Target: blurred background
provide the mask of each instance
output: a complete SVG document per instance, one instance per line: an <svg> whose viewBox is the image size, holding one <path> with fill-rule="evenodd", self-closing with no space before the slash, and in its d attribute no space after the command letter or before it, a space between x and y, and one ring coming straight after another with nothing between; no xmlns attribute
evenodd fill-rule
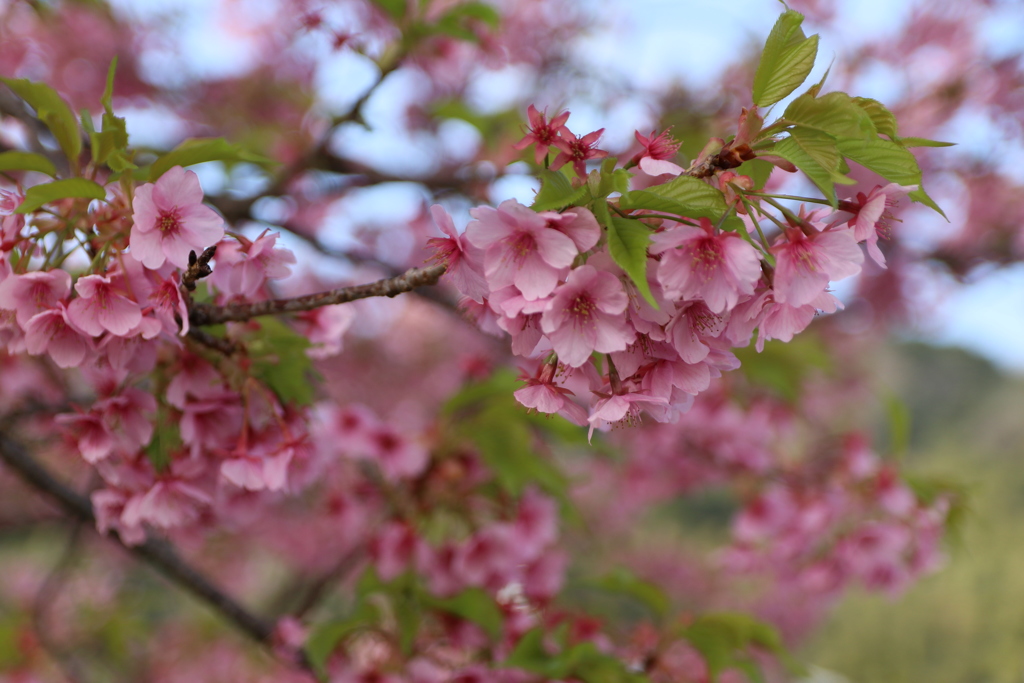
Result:
<svg viewBox="0 0 1024 683"><path fill-rule="evenodd" d="M956 528L945 569L896 598L851 594L800 651L817 681L958 683L1022 681L1024 672L1024 426L1024 174L1018 161L1024 151L1024 3L1017 1L802 0L789 6L807 14L805 32L822 34L813 82L828 74L828 86L881 100L897 114L903 134L955 142L957 148L919 150L929 191L944 209L949 220L916 206L901 211L887 249L889 271L871 270L837 290L848 309L833 324L858 336L877 404L869 407L880 440L903 439L902 457L911 470L954 482L968 492L969 509ZM757 52L782 6L774 0L708 3L667 0L541 0L514 3L520 34L511 27L500 48L513 59L483 58L471 64L454 51L422 55L420 69L391 73L362 109L367 126L347 121L332 130L325 153L331 160L298 204L274 199L246 202L267 187L268 178L250 165L205 164L195 169L219 209L250 221L246 230L256 235L268 224L279 228L311 278L348 277L371 269L420 264L422 240L435 233L422 222L424 201L440 200L464 226L471 205L514 197L528 202L536 188L526 164L508 148L520 136L526 105L573 112L569 125L578 135L604 127L603 149L626 154L636 129L644 133L670 125L691 159L711 135L727 131L746 104ZM339 117L343 117L377 79L384 41L345 32L354 24L346 3L255 0L126 0L52 3L0 0L0 74L50 81L79 106L95 108L110 57L121 54L114 101L135 144L161 149L194 135L222 135L285 163ZM727 537L727 526L711 524L694 532L700 542ZM0 141L17 139L16 126L0 125ZM0 649L18 646L0 634Z"/></svg>

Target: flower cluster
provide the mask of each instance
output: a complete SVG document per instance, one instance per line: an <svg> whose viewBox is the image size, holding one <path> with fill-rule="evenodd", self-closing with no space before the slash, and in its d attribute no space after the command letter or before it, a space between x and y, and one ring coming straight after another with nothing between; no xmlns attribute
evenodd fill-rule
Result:
<svg viewBox="0 0 1024 683"><path fill-rule="evenodd" d="M641 281L628 271L612 240L621 241L615 217L600 223L589 206L571 206L561 211L535 211L514 200L469 211L473 219L460 237L451 219L438 205L432 208L435 221L448 237L432 240L436 260L448 265L451 280L467 298L466 307L484 329L496 327L510 335L513 353L541 361L515 396L525 407L556 414L592 429L622 422L635 423L641 409L660 422L675 422L713 378L739 365L731 349L748 345L755 330L758 351L770 339L788 340L808 326L818 311L831 313L842 307L828 285L860 273L864 257L857 242L866 242L873 256L878 252L876 227L886 203L915 188L891 185L842 204L834 215L822 210L796 215L786 209L774 241L758 244L753 238L764 233L749 212L733 218L732 230L705 217L668 217L645 210L625 211L611 198L603 209L642 227L646 269ZM550 121L531 107L529 133L519 145L536 143L538 160L564 141L566 113ZM731 205L736 207L753 182L729 170L707 179L708 187L724 187L732 193ZM676 150L653 132L650 138L636 134L644 148L637 158L662 161ZM676 165L654 168L671 183L684 172ZM768 213L753 192L743 205L765 217ZM583 156L577 160L576 175L586 178ZM563 149L552 168L568 160ZM570 398L585 391L583 406Z"/></svg>
<svg viewBox="0 0 1024 683"><path fill-rule="evenodd" d="M197 174L175 165L154 182L138 185L130 206L132 221L111 218L111 206L128 208L121 198L95 209L93 218L108 241L89 245L90 269L75 274L62 268L38 268L28 257L41 248L26 234L24 216L11 213L18 203L9 200L4 206L5 238L0 256L0 322L7 352L49 357L59 368L80 368L98 398L90 405L56 417L56 422L86 462L96 466L107 485L92 494L100 529L117 529L125 540L136 543L144 537L144 525L167 529L189 525L210 509L220 487L234 487L243 491L281 490L287 486L289 465L304 440L305 426L270 392L251 383L239 384L181 343L189 328L189 306L180 281L193 253L217 244L219 252L212 293L222 300L261 298L268 279L286 277L295 258L290 251L275 247L276 235L265 234L252 242L241 236L226 240L223 219L204 203ZM163 392L154 391L152 375ZM146 450L160 449L159 459ZM167 433L168 422L179 429ZM162 425L163 437L154 433Z"/></svg>

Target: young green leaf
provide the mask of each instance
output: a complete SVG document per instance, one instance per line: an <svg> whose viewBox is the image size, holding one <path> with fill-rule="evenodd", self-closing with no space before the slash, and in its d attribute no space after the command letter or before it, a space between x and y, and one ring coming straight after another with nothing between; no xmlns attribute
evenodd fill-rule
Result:
<svg viewBox="0 0 1024 683"><path fill-rule="evenodd" d="M656 617L662 618L667 614L669 606L669 599L662 589L655 584L638 578L626 569L620 569L594 581L594 585L607 591L626 595L639 601L649 608Z"/></svg>
<svg viewBox="0 0 1024 683"><path fill-rule="evenodd" d="M835 208L838 202L834 187L835 183L846 184L855 184L853 180L842 174L843 160L838 150L836 139L831 135L811 129L797 128L791 131L791 136L776 144L772 151L773 155L779 156L789 161L806 174L811 181L816 185Z"/></svg>
<svg viewBox="0 0 1024 683"><path fill-rule="evenodd" d="M152 165L149 170L149 181L154 182L165 172L175 166L188 166L211 161L238 162L251 162L265 167L276 163L260 155L249 152L237 145L228 142L222 138L195 138L186 140L169 152L159 157Z"/></svg>
<svg viewBox="0 0 1024 683"><path fill-rule="evenodd" d="M558 210L580 201L586 194L586 187L574 188L570 180L562 173L545 169L540 174L542 184L531 207L536 211Z"/></svg>
<svg viewBox="0 0 1024 683"><path fill-rule="evenodd" d="M705 217L716 221L728 209L723 193L719 190L698 179L688 176L680 176L667 183L632 192L624 193L620 201L620 207L630 210L642 208L696 218Z"/></svg>
<svg viewBox="0 0 1024 683"><path fill-rule="evenodd" d="M500 637L503 623L502 614L495 601L487 592L479 588L469 588L450 598L438 598L427 595L422 596L422 602L429 607L442 611L450 613L477 624L495 641Z"/></svg>
<svg viewBox="0 0 1024 683"><path fill-rule="evenodd" d="M0 154L0 171L18 170L23 171L34 171L43 173L52 177L56 177L56 169L53 163L45 157L39 154L29 152L17 151L7 151Z"/></svg>
<svg viewBox="0 0 1024 683"><path fill-rule="evenodd" d="M821 97L815 98L807 92L794 100L786 109L783 118L787 121L807 129L812 129L838 137L859 138L872 138L877 137L876 127L869 113L855 103L845 92L833 92Z"/></svg>
<svg viewBox="0 0 1024 683"><path fill-rule="evenodd" d="M650 228L637 220L612 216L607 224L609 252L613 259L628 275L646 301L656 308L658 306L651 293L646 273L647 265L647 249L650 242Z"/></svg>
<svg viewBox="0 0 1024 683"><path fill-rule="evenodd" d="M71 178L29 187L25 194L25 199L15 211L15 213L27 214L38 209L47 203L68 198L104 199L106 195L104 188L93 181L81 178Z"/></svg>
<svg viewBox="0 0 1024 683"><path fill-rule="evenodd" d="M311 359L306 355L306 350L311 344L307 338L297 333L284 323L274 318L264 318L260 320L261 329L257 337L248 344L252 365L253 375L263 381L283 401L306 405L312 404L314 396L313 387L309 380L310 376L313 371Z"/></svg>
<svg viewBox="0 0 1024 683"><path fill-rule="evenodd" d="M49 128L63 151L73 164L77 163L82 147L81 135L77 120L71 109L55 90L45 84L32 82L26 79L0 78L2 82L35 109L37 117Z"/></svg>
<svg viewBox="0 0 1024 683"><path fill-rule="evenodd" d="M407 8L407 4L405 0L371 0L371 2L385 11L396 23L401 21L405 14Z"/></svg>
<svg viewBox="0 0 1024 683"><path fill-rule="evenodd" d="M803 82L813 67L816 56L818 41L817 35L806 38L800 26L804 16L792 10L788 10L779 17L766 42L755 76L753 86L753 101L757 106L764 107L774 104L787 96Z"/></svg>
<svg viewBox="0 0 1024 683"><path fill-rule="evenodd" d="M896 140L898 127L895 117L886 107L876 100L868 98L856 97L852 101L863 110L872 120L878 133L886 136L893 140Z"/></svg>
<svg viewBox="0 0 1024 683"><path fill-rule="evenodd" d="M888 180L903 185L918 185L921 181L921 172L913 154L896 143L876 137L869 139L839 139L837 143L839 151L846 157L858 163Z"/></svg>
<svg viewBox="0 0 1024 683"><path fill-rule="evenodd" d="M956 145L956 143L938 141L917 137L906 137L904 138L898 138L896 142L905 147L946 147Z"/></svg>

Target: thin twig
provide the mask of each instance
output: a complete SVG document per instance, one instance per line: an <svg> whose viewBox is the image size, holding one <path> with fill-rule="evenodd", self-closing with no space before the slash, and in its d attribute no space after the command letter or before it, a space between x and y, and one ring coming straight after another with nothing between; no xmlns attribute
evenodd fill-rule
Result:
<svg viewBox="0 0 1024 683"><path fill-rule="evenodd" d="M274 629L273 624L251 613L178 555L173 546L164 539L148 534L144 543L129 546L113 529L106 535L133 555L151 565L171 581L199 598L254 641L269 647ZM90 500L59 481L20 444L3 433L0 433L0 458L29 484L55 501L68 514L86 524L95 524L95 518ZM298 665L308 669L308 663L299 660Z"/></svg>
<svg viewBox="0 0 1024 683"><path fill-rule="evenodd" d="M256 317L313 310L325 306L373 297L393 297L424 286L434 285L445 272L445 266L437 265L424 269L413 268L398 276L362 285L351 286L300 297L248 303L234 303L220 306L204 303L195 305L190 314L190 324L197 327L233 321L245 321Z"/></svg>

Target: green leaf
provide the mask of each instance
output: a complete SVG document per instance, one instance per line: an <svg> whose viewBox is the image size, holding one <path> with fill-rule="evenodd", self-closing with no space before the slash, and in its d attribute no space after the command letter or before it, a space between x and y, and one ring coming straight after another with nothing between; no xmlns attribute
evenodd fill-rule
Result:
<svg viewBox="0 0 1024 683"><path fill-rule="evenodd" d="M871 119L878 133L886 136L895 141L897 135L898 125L895 116L882 104L876 100L868 98L856 97L852 101L863 110L864 110Z"/></svg>
<svg viewBox="0 0 1024 683"><path fill-rule="evenodd" d="M618 159L610 157L605 159L602 163L598 178L596 197L607 197L613 193L618 193L623 194L628 192L629 184L632 174L624 169L614 169Z"/></svg>
<svg viewBox="0 0 1024 683"><path fill-rule="evenodd" d="M589 683L641 683L648 680L645 676L628 671L620 659L600 652L592 642L583 642L560 652L550 653L545 646L545 631L540 628L534 628L524 634L503 664L504 667L521 669L538 675L547 680L577 679Z"/></svg>
<svg viewBox="0 0 1024 683"><path fill-rule="evenodd" d="M396 23L400 22L403 18L407 9L406 0L371 0L371 2L385 11Z"/></svg>
<svg viewBox="0 0 1024 683"><path fill-rule="evenodd" d="M899 138L896 142L905 147L942 147L955 146L956 143L938 141L917 137L906 137L904 138Z"/></svg>
<svg viewBox="0 0 1024 683"><path fill-rule="evenodd" d="M587 193L586 187L574 188L569 178L560 172L545 169L540 172L541 187L536 196L531 208L537 211L557 210L576 203L582 199Z"/></svg>
<svg viewBox="0 0 1024 683"><path fill-rule="evenodd" d="M236 162L251 162L265 167L276 163L260 155L249 152L237 145L232 144L221 138L195 138L186 140L169 152L159 157L152 165L149 170L149 181L156 181L161 175L174 166L188 166L211 161Z"/></svg>
<svg viewBox="0 0 1024 683"><path fill-rule="evenodd" d="M834 187L835 183L854 184L853 180L845 176L841 171L843 160L838 150L836 140L833 136L811 129L798 128L790 132L791 136L777 143L771 153L786 159L799 168L816 185L835 208L838 205Z"/></svg>
<svg viewBox="0 0 1024 683"><path fill-rule="evenodd" d="M913 154L896 143L877 137L869 139L852 139L842 138L837 141L839 151L846 157L858 163L888 180L903 185L919 185L921 181L921 172Z"/></svg>
<svg viewBox="0 0 1024 683"><path fill-rule="evenodd" d="M296 332L283 322L274 318L261 318L260 323L260 332L247 344L252 363L252 374L266 384L283 402L304 405L311 405L314 398L314 392L310 377L313 373L312 362L306 352L311 344L309 340Z"/></svg>
<svg viewBox="0 0 1024 683"><path fill-rule="evenodd" d="M760 159L753 159L743 163L733 171L740 175L745 175L753 179L755 191L763 188L767 182L775 168L773 164Z"/></svg>
<svg viewBox="0 0 1024 683"><path fill-rule="evenodd" d="M561 498L565 495L567 480L558 468L533 449L533 435L521 407L513 401L501 404L493 403L472 418L461 423L465 436L475 444L484 462L494 474L499 485L511 494L518 496L531 484L536 484L546 491Z"/></svg>
<svg viewBox="0 0 1024 683"><path fill-rule="evenodd" d="M613 259L628 275L646 301L657 309L658 305L652 295L647 278L647 249L650 242L650 228L638 220L628 219L612 215L606 226L608 233L608 244L609 252Z"/></svg>
<svg viewBox="0 0 1024 683"><path fill-rule="evenodd" d="M25 199L14 213L26 214L38 209L47 203L68 198L104 199L106 195L104 188L93 181L81 178L74 178L70 179L58 180L52 182L29 187L25 194Z"/></svg>
<svg viewBox="0 0 1024 683"><path fill-rule="evenodd" d="M421 598L424 604L435 609L450 613L477 624L485 631L492 640L497 640L501 635L503 623L502 614L495 601L488 593L479 588L470 588L451 598L441 598L425 595Z"/></svg>
<svg viewBox="0 0 1024 683"><path fill-rule="evenodd" d="M804 81L813 67L816 56L818 41L817 35L806 38L800 26L803 20L803 15L788 9L777 20L766 42L753 83L753 100L756 105L762 107L769 106L786 97Z"/></svg>
<svg viewBox="0 0 1024 683"><path fill-rule="evenodd" d="M437 32L468 41L477 42L479 37L472 27L472 20L481 21L492 28L496 27L500 20L500 16L494 8L484 3L478 2L472 2L455 6L441 17L432 28Z"/></svg>
<svg viewBox="0 0 1024 683"><path fill-rule="evenodd" d="M938 213L948 220L948 219L943 211L931 197L926 192L922 186L918 189L909 193L908 197L913 201L924 204Z"/></svg>
<svg viewBox="0 0 1024 683"><path fill-rule="evenodd" d="M19 170L40 172L52 177L56 177L56 169L53 163L45 157L39 154L29 152L17 151L7 151L0 154L0 171Z"/></svg>
<svg viewBox="0 0 1024 683"><path fill-rule="evenodd" d="M164 472L171 464L174 452L181 448L182 444L177 422L171 418L165 405L161 404L156 420L154 421L155 427L152 439L143 451L157 472Z"/></svg>
<svg viewBox="0 0 1024 683"><path fill-rule="evenodd" d="M762 389L766 389L788 402L796 402L802 396L806 378L813 373L821 371L829 372L832 366L832 361L821 339L813 333L813 329L798 336L788 343L777 340L771 340L766 343L761 353L757 353L753 346L733 350L741 362L739 370L751 384Z"/></svg>
<svg viewBox="0 0 1024 683"><path fill-rule="evenodd" d="M36 115L50 130L65 154L73 164L77 163L82 147L82 143L78 123L71 109L55 90L44 84L32 82L26 79L16 79L0 77L0 81L4 82L8 87L35 109Z"/></svg>
<svg viewBox="0 0 1024 683"><path fill-rule="evenodd" d="M105 89L101 97L101 103L106 113L112 113L112 100L115 74L118 62L118 58L115 54L108 69Z"/></svg>
<svg viewBox="0 0 1024 683"><path fill-rule="evenodd" d="M722 671L731 668L738 668L749 673L751 663L749 648L755 646L769 651L784 659L789 658L782 645L781 638L773 627L748 615L739 613L715 613L700 616L691 624L683 629L681 633L703 656L708 668L710 681L714 682Z"/></svg>
<svg viewBox="0 0 1024 683"><path fill-rule="evenodd" d="M562 678L568 673L566 666L557 660L555 656L548 652L544 644L545 632L542 628L533 628L523 635L509 656L503 664L504 667L520 669L557 679Z"/></svg>
<svg viewBox="0 0 1024 683"><path fill-rule="evenodd" d="M629 596L639 601L649 608L657 618L664 618L669 608L669 599L659 586L650 582L640 579L624 568L619 569L594 581L594 585L604 590Z"/></svg>
<svg viewBox="0 0 1024 683"><path fill-rule="evenodd" d="M856 104L850 96L842 92L833 92L817 99L808 92L793 100L786 109L783 118L788 122L829 134L836 137L857 138L873 138L877 136L877 129L870 115L862 108Z"/></svg>
<svg viewBox="0 0 1024 683"><path fill-rule="evenodd" d="M680 176L664 184L650 187L645 189L624 193L618 204L626 210L645 209L695 218L705 217L716 221L728 210L723 192L698 179L687 176Z"/></svg>
<svg viewBox="0 0 1024 683"><path fill-rule="evenodd" d="M377 622L379 618L377 610L370 602L360 602L356 608L350 616L321 623L314 627L307 640L304 647L307 658L316 671L322 672L329 657L343 640L350 635Z"/></svg>

